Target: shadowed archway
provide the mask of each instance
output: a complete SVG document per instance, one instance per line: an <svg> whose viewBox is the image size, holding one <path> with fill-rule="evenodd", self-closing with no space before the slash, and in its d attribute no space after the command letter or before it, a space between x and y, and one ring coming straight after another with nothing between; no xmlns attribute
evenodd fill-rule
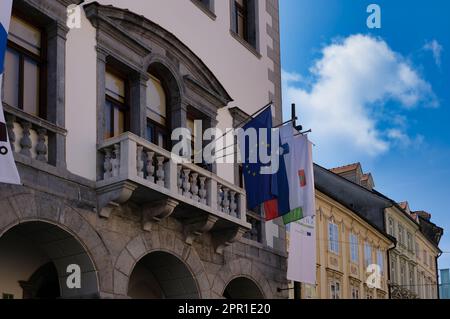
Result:
<svg viewBox="0 0 450 319"><path fill-rule="evenodd" d="M264 299L264 296L257 284L250 279L245 277L237 277L228 283L222 296L227 299Z"/></svg>
<svg viewBox="0 0 450 319"><path fill-rule="evenodd" d="M76 237L60 227L44 221L30 221L15 226L6 231L0 239L0 292L11 295L16 299L25 298L49 299L54 298L92 298L98 296L98 283L96 271L93 263L85 248ZM81 271L80 276L81 287L70 289L66 283L68 275L67 267L74 264L78 265Z"/></svg>
<svg viewBox="0 0 450 319"><path fill-rule="evenodd" d="M148 254L139 260L135 266L130 276L128 291L128 296L132 298L141 299L198 299L200 296L195 278L184 262L175 256L169 253L161 251L157 251Z"/></svg>

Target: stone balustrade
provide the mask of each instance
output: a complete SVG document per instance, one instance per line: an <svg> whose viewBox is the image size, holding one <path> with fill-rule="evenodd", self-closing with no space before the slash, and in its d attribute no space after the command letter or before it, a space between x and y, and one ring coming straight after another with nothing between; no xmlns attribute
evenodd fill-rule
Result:
<svg viewBox="0 0 450 319"><path fill-rule="evenodd" d="M9 139L12 151L29 158L56 166L58 162L57 137L61 137L64 139L67 133L66 130L38 117L32 115L3 103L6 123Z"/></svg>
<svg viewBox="0 0 450 319"><path fill-rule="evenodd" d="M171 153L131 133L127 132L117 137L109 139L98 148L102 164L99 176L98 187L103 188L111 184L126 180L136 183L140 187L144 187L150 190L159 192L173 199L195 207L249 228L246 218L246 204L245 191L212 173L194 164L181 162L177 156L173 158Z"/></svg>

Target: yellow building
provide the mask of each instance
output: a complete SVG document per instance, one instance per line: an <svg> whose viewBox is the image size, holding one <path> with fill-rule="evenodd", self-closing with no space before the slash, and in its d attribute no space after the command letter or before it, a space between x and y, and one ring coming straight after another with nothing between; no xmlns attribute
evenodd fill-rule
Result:
<svg viewBox="0 0 450 319"><path fill-rule="evenodd" d="M386 235L357 214L323 193L316 191L316 207L317 211L316 220L317 254L317 284L315 288L308 285L302 285L302 298L339 299L383 299L388 298L387 261L387 250L394 245ZM370 265L376 265L380 267L380 283L378 287L374 288L368 286L371 273L367 271Z"/></svg>
<svg viewBox="0 0 450 319"><path fill-rule="evenodd" d="M338 175L319 166L315 165L314 169L316 188L316 214L317 274L316 285L301 284L301 299L385 299L389 297L388 288L388 250L394 247L394 239L383 231L383 211L386 201L381 201L365 187L352 182ZM293 298L295 288L290 293ZM372 205L362 205L361 203L369 203ZM367 207L371 207L371 212L367 211ZM374 184L370 177L370 183ZM378 220L377 225L373 222Z"/></svg>
<svg viewBox="0 0 450 319"><path fill-rule="evenodd" d="M437 259L441 252L437 246L442 235L442 229L430 222L431 215L423 211L413 212L411 211L407 202L403 202L386 209L386 225L388 233L397 239L397 245L395 249L390 252L390 260L391 288L392 298L397 299L413 299L417 298L426 299L436 299L438 295L437 272Z"/></svg>

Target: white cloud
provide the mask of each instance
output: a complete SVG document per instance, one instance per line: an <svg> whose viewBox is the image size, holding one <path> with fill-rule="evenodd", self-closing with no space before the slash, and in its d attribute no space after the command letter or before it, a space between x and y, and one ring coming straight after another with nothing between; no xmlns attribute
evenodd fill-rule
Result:
<svg viewBox="0 0 450 319"><path fill-rule="evenodd" d="M433 55L433 57L437 66L440 67L441 65L441 58L443 50L443 46L436 40L432 40L432 41L426 43L423 48L426 51L431 51Z"/></svg>
<svg viewBox="0 0 450 319"><path fill-rule="evenodd" d="M325 165L332 165L374 157L386 152L401 141L404 145L408 140L410 146L412 141L405 133L406 128L404 124L394 124L403 117L392 118L392 110L386 110L388 101L393 101L407 110L420 104L434 106L438 104L431 87L401 55L393 51L383 40L363 35L354 35L325 47L322 51L322 57L310 68L312 83L305 88L302 76L283 71L284 100L287 105L294 101L297 105L299 119L306 129L312 128L311 139L317 144L316 155L319 162ZM380 129L380 122L386 121L388 116L389 128Z"/></svg>

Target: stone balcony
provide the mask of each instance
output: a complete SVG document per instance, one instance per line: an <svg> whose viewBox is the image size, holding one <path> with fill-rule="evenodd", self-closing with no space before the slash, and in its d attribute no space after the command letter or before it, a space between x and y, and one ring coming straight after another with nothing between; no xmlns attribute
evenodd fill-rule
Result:
<svg viewBox="0 0 450 319"><path fill-rule="evenodd" d="M179 161L174 161L170 152L155 145L142 138L128 132L107 140L98 147L99 155L98 168L100 172L97 183L98 207L100 216L108 218L113 210L126 203L134 203L140 208L142 215L142 226L144 230L150 231L152 222L159 222L163 219L171 216L182 222L184 229L185 241L190 244L204 233L210 232L212 236L217 252L221 253L223 249L239 238L251 228L246 216L246 198L245 191L210 172L196 165Z"/></svg>

